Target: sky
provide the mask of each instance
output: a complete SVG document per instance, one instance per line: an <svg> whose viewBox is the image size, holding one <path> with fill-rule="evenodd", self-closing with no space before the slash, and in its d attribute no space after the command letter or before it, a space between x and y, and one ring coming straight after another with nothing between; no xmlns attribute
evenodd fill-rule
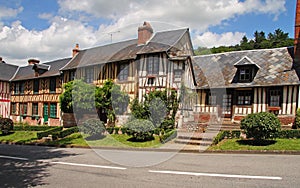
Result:
<svg viewBox="0 0 300 188"><path fill-rule="evenodd" d="M71 56L72 50L78 42L80 49L84 49L130 39L137 38L137 28L147 21L152 25L154 32L183 28L189 28L193 45L195 49L199 47L208 47L239 44L244 35L252 40L254 31L263 31L267 34L272 33L279 28L288 33L290 38L294 38L294 27L296 0L162 0L49 0L0 0L0 55L8 64L26 65L28 59L35 58L45 62Z"/></svg>

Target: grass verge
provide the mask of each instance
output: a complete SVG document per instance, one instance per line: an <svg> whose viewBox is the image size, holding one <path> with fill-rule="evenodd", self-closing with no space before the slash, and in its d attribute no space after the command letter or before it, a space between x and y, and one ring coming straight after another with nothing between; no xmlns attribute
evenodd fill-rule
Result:
<svg viewBox="0 0 300 188"><path fill-rule="evenodd" d="M216 145L210 147L209 150L216 150L220 151L233 150L233 151L246 150L272 150L285 151L283 150L290 151L300 151L300 139L277 139L273 141L270 141L265 144L260 145L256 145L250 140L230 139L225 139Z"/></svg>

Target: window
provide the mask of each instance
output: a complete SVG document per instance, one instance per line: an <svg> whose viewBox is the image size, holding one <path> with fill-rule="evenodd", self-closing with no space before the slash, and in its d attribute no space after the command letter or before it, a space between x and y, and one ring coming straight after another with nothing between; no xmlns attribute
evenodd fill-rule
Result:
<svg viewBox="0 0 300 188"><path fill-rule="evenodd" d="M120 81L124 81L128 80L129 72L129 63L124 63L119 65L119 69L118 80Z"/></svg>
<svg viewBox="0 0 300 188"><path fill-rule="evenodd" d="M273 88L269 90L269 106L274 107L280 107L281 105L281 94L282 92L280 88Z"/></svg>
<svg viewBox="0 0 300 188"><path fill-rule="evenodd" d="M181 82L182 72L182 70L178 69L176 70L174 70L174 82Z"/></svg>
<svg viewBox="0 0 300 188"><path fill-rule="evenodd" d="M32 106L32 115L34 116L38 116L38 103L33 103Z"/></svg>
<svg viewBox="0 0 300 188"><path fill-rule="evenodd" d="M19 85L19 90L20 94L24 94L25 83L24 82L20 82Z"/></svg>
<svg viewBox="0 0 300 188"><path fill-rule="evenodd" d="M69 73L69 81L71 81L75 79L75 71L73 70L72 69Z"/></svg>
<svg viewBox="0 0 300 188"><path fill-rule="evenodd" d="M19 94L19 88L20 90L19 86L19 83L16 82L14 88L14 94Z"/></svg>
<svg viewBox="0 0 300 188"><path fill-rule="evenodd" d="M20 113L18 114L23 115L27 115L27 103L20 103Z"/></svg>
<svg viewBox="0 0 300 188"><path fill-rule="evenodd" d="M56 118L57 116L56 117L57 113L57 104L55 103L51 103L50 106L50 117L52 118Z"/></svg>
<svg viewBox="0 0 300 188"><path fill-rule="evenodd" d="M38 94L39 92L39 80L35 79L37 80L34 80L33 92L34 94Z"/></svg>
<svg viewBox="0 0 300 188"><path fill-rule="evenodd" d="M85 79L87 83L92 83L93 81L94 74L94 70L93 67L89 67L85 69Z"/></svg>
<svg viewBox="0 0 300 188"><path fill-rule="evenodd" d="M55 93L56 91L56 78L50 78L50 84L49 88L50 86L49 90L50 88L50 93Z"/></svg>
<svg viewBox="0 0 300 188"><path fill-rule="evenodd" d="M251 105L252 103L252 91L238 91L238 95L237 102L238 105Z"/></svg>
<svg viewBox="0 0 300 188"><path fill-rule="evenodd" d="M15 114L13 115L17 114L17 104L15 103L11 103L11 114Z"/></svg>
<svg viewBox="0 0 300 188"><path fill-rule="evenodd" d="M217 105L217 97L216 93L212 92L214 93L208 92L207 95L206 99L206 103L207 105L211 105L212 106Z"/></svg>
<svg viewBox="0 0 300 188"><path fill-rule="evenodd" d="M155 78L148 78L147 83L147 85L153 85L154 83Z"/></svg>
<svg viewBox="0 0 300 188"><path fill-rule="evenodd" d="M155 75L159 73L159 55L149 55L147 58L147 71L148 75Z"/></svg>
<svg viewBox="0 0 300 188"><path fill-rule="evenodd" d="M252 72L250 68L241 68L240 71L240 78L239 76L240 81L250 81L251 79Z"/></svg>

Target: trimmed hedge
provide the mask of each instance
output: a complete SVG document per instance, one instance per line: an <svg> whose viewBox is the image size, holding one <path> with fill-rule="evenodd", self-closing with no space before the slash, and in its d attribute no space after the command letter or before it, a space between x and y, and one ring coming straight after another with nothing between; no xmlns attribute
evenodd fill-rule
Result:
<svg viewBox="0 0 300 188"><path fill-rule="evenodd" d="M175 129L173 130L172 130L168 132L167 132L164 134L159 136L161 144L162 143L166 143L171 140L177 137L177 130Z"/></svg>
<svg viewBox="0 0 300 188"><path fill-rule="evenodd" d="M27 125L29 126L14 126L14 131L45 131L50 129L54 127L48 126L31 126Z"/></svg>
<svg viewBox="0 0 300 188"><path fill-rule="evenodd" d="M52 135L56 133L61 131L63 128L64 127L58 126L60 127L55 127L48 130L42 132L38 132L37 134L37 138L40 139L44 138L42 137L47 137L48 135Z"/></svg>
<svg viewBox="0 0 300 188"><path fill-rule="evenodd" d="M219 142L226 138L240 138L241 132L242 131L236 130L232 131L226 130L222 131L220 131L214 139L213 142L214 145L218 144Z"/></svg>
<svg viewBox="0 0 300 188"><path fill-rule="evenodd" d="M59 132L57 132L53 134L52 135L52 139L54 139L54 140L58 138L63 138L74 133L75 133L79 132L79 128L76 126L77 127L72 127Z"/></svg>
<svg viewBox="0 0 300 188"><path fill-rule="evenodd" d="M300 138L300 130L282 130L278 132L276 136L278 138L284 138L288 139L293 138Z"/></svg>
<svg viewBox="0 0 300 188"><path fill-rule="evenodd" d="M3 135L5 135L9 133L9 131L12 131L14 126L14 124L12 120L8 118L0 118L0 129Z"/></svg>

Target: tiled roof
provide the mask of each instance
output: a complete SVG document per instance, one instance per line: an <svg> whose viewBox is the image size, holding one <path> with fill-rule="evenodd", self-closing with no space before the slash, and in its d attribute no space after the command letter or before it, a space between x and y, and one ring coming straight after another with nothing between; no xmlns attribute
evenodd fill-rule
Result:
<svg viewBox="0 0 300 188"><path fill-rule="evenodd" d="M72 58L64 58L66 59L62 59L44 63L36 65L38 66L36 67L43 68L47 68L49 69L42 74L37 77L35 75L35 71L33 68L34 65L30 65L22 67L20 67L14 78L11 80L14 81L23 80L48 77L56 76L60 75L60 69L66 65L71 59Z"/></svg>
<svg viewBox="0 0 300 188"><path fill-rule="evenodd" d="M197 87L200 88L222 88L252 87L256 87L270 85L288 85L299 84L299 79L296 72L293 68L293 59L291 55L293 48L277 48L275 49L271 49L253 50L232 52L199 56L194 56L192 59ZM238 67L244 65L254 64L259 68L252 82L248 83L239 83L234 81L234 77L236 76Z"/></svg>
<svg viewBox="0 0 300 188"><path fill-rule="evenodd" d="M1 71L0 76L0 80L4 81L8 81L14 76L16 71L17 71L18 67L18 66L13 65L9 64L6 64L6 63L2 61L1 63L0 61L0 69Z"/></svg>
<svg viewBox="0 0 300 188"><path fill-rule="evenodd" d="M130 40L101 46L89 49L82 50L64 67L60 70L66 70L95 65L99 64L103 64L111 62L121 61L124 60L135 59L138 54L152 53L159 52L165 52L175 45L188 29L179 29L177 30L172 30L168 31L158 32L153 36L147 44L143 45L137 45L137 39Z"/></svg>

